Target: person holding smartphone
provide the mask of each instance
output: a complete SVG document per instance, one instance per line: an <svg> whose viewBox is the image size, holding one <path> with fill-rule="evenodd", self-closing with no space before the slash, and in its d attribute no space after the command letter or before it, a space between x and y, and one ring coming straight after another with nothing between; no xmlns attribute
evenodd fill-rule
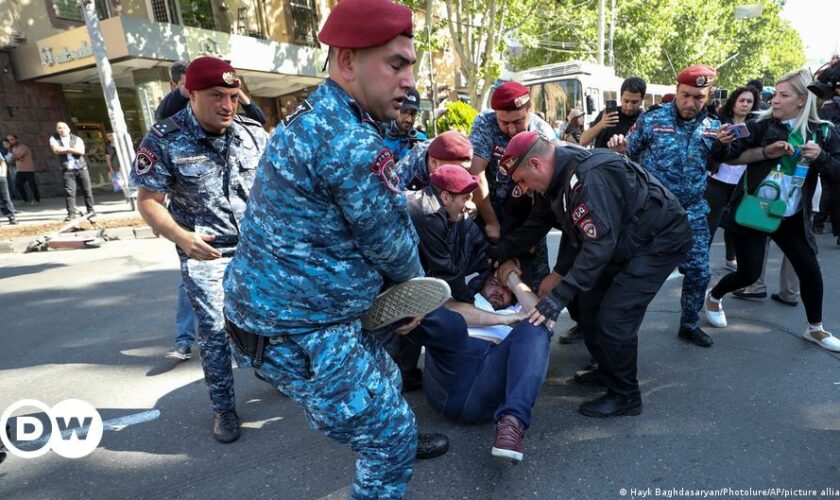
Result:
<svg viewBox="0 0 840 500"><path fill-rule="evenodd" d="M716 230L720 223L721 216L747 165L731 164L723 162L709 175L705 192L705 198L709 205L709 211L707 218L710 233L709 242L713 241ZM744 130L748 134L745 123L750 114L758 110L759 97L757 91L750 87L738 87L730 94L721 111L720 118L724 126L736 125L729 129L740 137L744 135ZM731 231L727 231L725 235L726 251L726 269L737 270L737 265Z"/></svg>
<svg viewBox="0 0 840 500"><path fill-rule="evenodd" d="M733 209L723 220L724 227L736 230L734 242L739 265L737 271L727 274L712 288L706 298L704 307L707 317L719 327L727 326L721 300L725 295L754 283L760 274L765 255L768 235L790 261L801 282L808 284L800 290L808 323L801 337L829 351L840 352L840 341L825 329L822 323L823 281L817 255L817 246L811 225L812 202L818 175L827 174L833 177L840 175L840 135L830 122L820 119L817 113L816 98L806 87L811 81L810 70L804 69L783 76L777 83L770 109L759 113L756 119L747 123L750 133L748 137L737 139L725 128L719 129L712 151L714 160L748 164L746 186L738 182L730 205L737 208L745 192L756 193L763 181L781 176L780 197L786 204L786 211L779 227L770 234L739 225L735 220ZM802 157L810 161L803 173L800 165Z"/></svg>
<svg viewBox="0 0 840 500"><path fill-rule="evenodd" d="M588 129L581 134L579 145L586 146L594 143L594 147L607 147L608 139L617 134L626 135L641 114L646 88L646 82L640 77L630 77L624 80L620 89L620 107L614 100L607 101L607 107L597 116Z"/></svg>

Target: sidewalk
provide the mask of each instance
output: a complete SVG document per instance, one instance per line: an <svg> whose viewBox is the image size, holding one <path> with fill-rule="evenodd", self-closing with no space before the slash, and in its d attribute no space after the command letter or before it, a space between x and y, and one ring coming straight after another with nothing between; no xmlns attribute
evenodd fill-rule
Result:
<svg viewBox="0 0 840 500"><path fill-rule="evenodd" d="M66 210L63 197L42 198L40 203L29 204L15 199L17 225L9 225L5 218L0 219L0 253L22 252L30 241L56 230L65 224ZM97 224L105 227L109 235L121 239L129 239L139 237L147 237L152 233L137 211L132 211L129 203L121 193L105 192L94 192L96 219ZM77 199L77 210L84 213L85 209L82 197L80 195ZM95 229L89 222L83 222L78 229L83 230Z"/></svg>

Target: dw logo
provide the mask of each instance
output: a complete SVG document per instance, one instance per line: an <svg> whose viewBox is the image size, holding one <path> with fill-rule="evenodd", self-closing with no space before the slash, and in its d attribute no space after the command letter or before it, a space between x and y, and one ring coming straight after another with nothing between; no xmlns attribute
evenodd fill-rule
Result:
<svg viewBox="0 0 840 500"><path fill-rule="evenodd" d="M35 458L45 454L51 449L57 454L66 458L81 458L91 453L100 443L104 428L102 419L95 407L82 400L70 399L60 402L51 408L41 401L30 399L24 399L16 402L7 408L0 417L0 439L12 454L24 458ZM15 441L7 431L7 425L12 414L22 408L35 408L46 415L50 429L46 429L43 421L35 416L25 415L17 417L13 428Z"/></svg>

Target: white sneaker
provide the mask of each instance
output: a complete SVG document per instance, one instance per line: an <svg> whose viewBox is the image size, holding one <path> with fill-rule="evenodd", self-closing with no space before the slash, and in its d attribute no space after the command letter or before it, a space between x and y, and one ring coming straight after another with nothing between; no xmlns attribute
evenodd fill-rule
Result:
<svg viewBox="0 0 840 500"><path fill-rule="evenodd" d="M708 322L714 327L719 328L723 328L727 326L726 316L722 306L722 301L720 302L718 311L710 310L707 306L711 297L710 292L707 292L703 308Z"/></svg>
<svg viewBox="0 0 840 500"><path fill-rule="evenodd" d="M363 327L368 330L377 330L393 323L401 319L425 315L443 305L451 296L451 291L446 281L439 279L426 277L412 279L394 286L377 296L372 306L364 315L362 319Z"/></svg>
<svg viewBox="0 0 840 500"><path fill-rule="evenodd" d="M804 339L814 343L829 351L836 352L840 352L840 339L838 339L831 334L823 329L818 331L811 331L810 328L806 327L806 331L802 336Z"/></svg>

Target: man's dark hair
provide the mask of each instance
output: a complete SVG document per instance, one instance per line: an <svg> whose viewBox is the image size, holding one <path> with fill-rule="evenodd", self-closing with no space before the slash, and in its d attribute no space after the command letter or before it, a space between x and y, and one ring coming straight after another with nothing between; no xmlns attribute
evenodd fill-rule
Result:
<svg viewBox="0 0 840 500"><path fill-rule="evenodd" d="M177 61L170 67L170 76L172 81L177 82L183 77L187 69L188 63L181 61Z"/></svg>
<svg viewBox="0 0 840 500"><path fill-rule="evenodd" d="M759 79L754 79L747 82L746 87L750 87L756 89L756 91L760 94L762 91L764 86L762 81Z"/></svg>
<svg viewBox="0 0 840 500"><path fill-rule="evenodd" d="M646 88L647 86L645 80L639 77L633 76L625 79L621 86L620 91L620 95L625 92L638 93L643 99L646 93Z"/></svg>

